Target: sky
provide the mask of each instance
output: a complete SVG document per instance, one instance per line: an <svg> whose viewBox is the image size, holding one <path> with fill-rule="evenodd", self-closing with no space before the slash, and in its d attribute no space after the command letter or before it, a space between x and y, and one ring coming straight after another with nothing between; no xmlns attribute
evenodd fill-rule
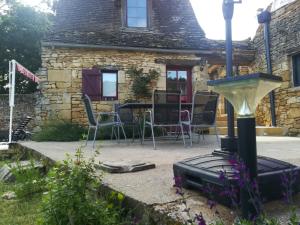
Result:
<svg viewBox="0 0 300 225"><path fill-rule="evenodd" d="M243 40L254 36L258 26L257 17L257 9L261 8L265 9L269 4L273 2L272 0L243 0L241 4L235 4L235 9L233 18L232 23L232 36L233 40ZM225 22L223 17L222 8L222 4L223 0L190 0L192 4L200 25L205 32L207 37L213 39L225 39Z"/></svg>
<svg viewBox="0 0 300 225"><path fill-rule="evenodd" d="M205 32L207 38L216 39L225 39L225 23L223 18L222 9L222 4L223 0L190 0L193 6L196 15L198 19L199 23ZM273 0L243 0L241 4L235 4L235 11L232 23L233 40L243 40L248 38L252 38L255 34L256 30L258 26L256 15L257 15L257 9L262 8L266 8ZM41 0L20 0L24 3L32 6L41 7L40 4Z"/></svg>

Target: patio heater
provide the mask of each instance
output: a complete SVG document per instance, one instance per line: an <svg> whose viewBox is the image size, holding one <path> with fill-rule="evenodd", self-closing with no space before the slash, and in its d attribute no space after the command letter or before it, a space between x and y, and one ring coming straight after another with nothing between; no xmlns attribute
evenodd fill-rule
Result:
<svg viewBox="0 0 300 225"><path fill-rule="evenodd" d="M242 0L234 1L236 0L224 0L222 6L223 16L225 20L226 30L226 78L229 78L233 76L233 64L232 43L232 21L234 10L234 4L237 3L242 3ZM221 149L222 151L231 152L237 152L237 138L235 137L234 126L234 110L231 104L227 100L226 104L227 120L227 127L228 133L227 137L221 138Z"/></svg>
<svg viewBox="0 0 300 225"><path fill-rule="evenodd" d="M219 151L215 150L212 154L193 157L173 164L174 177L181 177L183 187L197 190L206 195L205 190L208 184L213 192L209 195L221 203L228 206L232 205L231 199L227 196L222 196L218 193L225 189L226 184L233 185L239 193L239 200L241 204L242 217L247 218L259 214L251 201L247 190L239 185L238 181L235 175L238 171L232 166L231 161L234 158L244 163L249 173L249 177L251 181L257 180L259 191L263 200L268 201L281 198L284 189L281 185L281 176L285 173L298 173L292 186L295 194L300 191L300 168L291 164L275 159L261 156L257 156L255 119L254 114L257 106L261 99L271 91L280 86L282 78L268 74L258 73L232 77L232 52L231 29L231 20L233 12L233 6L235 2L232 0L224 0L223 7L224 16L228 30L226 43L227 59L227 75L225 79L208 81L208 85L214 91L221 94L233 105L238 116L237 120L238 126L238 139L235 147L234 141L224 142L226 146ZM225 171L227 176L223 179L220 179L220 175ZM233 140L234 135L228 138Z"/></svg>

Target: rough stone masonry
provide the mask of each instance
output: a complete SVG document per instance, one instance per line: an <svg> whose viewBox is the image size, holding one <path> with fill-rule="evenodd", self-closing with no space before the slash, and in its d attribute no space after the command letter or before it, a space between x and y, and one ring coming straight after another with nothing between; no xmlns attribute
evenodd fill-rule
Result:
<svg viewBox="0 0 300 225"><path fill-rule="evenodd" d="M273 69L273 74L282 77L283 83L281 87L275 91L276 103L276 114L278 126L287 127L290 135L296 135L300 133L300 87L293 87L292 70L292 63L291 61L292 55L300 53L300 1L298 0L279 9L272 13L272 18L270 27L271 54ZM266 71L265 52L263 34L263 27L260 26L254 39L254 45L257 51L256 55L256 59L254 63L254 70L261 71ZM271 124L270 110L269 98L265 96L257 111L257 123L269 125Z"/></svg>
<svg viewBox="0 0 300 225"><path fill-rule="evenodd" d="M118 102L123 103L128 99L133 99L131 88L131 81L126 72L131 66L136 66L139 68L143 68L146 73L150 69L155 69L161 74L157 82L152 85L159 89L166 89L166 65L154 61L157 59L175 59L198 60L200 59L192 54L166 54L139 52L131 52L111 50L88 50L80 49L48 48L44 47L42 50L42 71L39 77L43 80L46 81L42 87L42 93L41 104L38 105L38 115L37 119L39 122L54 118L70 120L83 124L87 124L87 118L81 98L82 80L82 69L91 69L94 65L101 69L111 69L118 70L118 101L93 101L93 108L97 111L112 111L113 105ZM204 70L200 71L200 65L195 65L192 70L193 78L193 89L202 90L206 89L206 81L209 80L207 71Z"/></svg>

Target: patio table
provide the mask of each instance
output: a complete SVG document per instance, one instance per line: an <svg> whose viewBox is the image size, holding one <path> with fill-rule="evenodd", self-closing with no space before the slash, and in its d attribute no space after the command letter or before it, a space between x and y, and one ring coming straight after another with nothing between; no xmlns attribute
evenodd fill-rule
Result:
<svg viewBox="0 0 300 225"><path fill-rule="evenodd" d="M152 103L142 103L134 102L136 103L132 103L116 104L115 106L115 110L118 111L121 109L126 109L139 110L140 114L142 110L152 109ZM191 111L192 107L192 103L181 103L181 108L182 110L186 110ZM142 130L141 123L139 123L140 132L142 132ZM139 116L138 115L138 119L140 122L142 118ZM183 129L186 130L186 128ZM176 134L178 133L176 132L175 132Z"/></svg>
<svg viewBox="0 0 300 225"><path fill-rule="evenodd" d="M151 109L152 107L152 103L125 103L123 104L117 104L117 108L119 109L123 108L138 109ZM192 107L192 103L181 103L181 108L184 110L190 110Z"/></svg>

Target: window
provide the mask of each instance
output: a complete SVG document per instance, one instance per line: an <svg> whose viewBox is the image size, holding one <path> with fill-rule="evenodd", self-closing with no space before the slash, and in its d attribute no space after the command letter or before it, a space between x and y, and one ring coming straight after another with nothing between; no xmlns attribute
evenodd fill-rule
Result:
<svg viewBox="0 0 300 225"><path fill-rule="evenodd" d="M82 94L86 94L90 97L92 101L109 100L116 100L118 97L118 72L116 71L111 71L105 70L101 71L97 69L84 69L82 72Z"/></svg>
<svg viewBox="0 0 300 225"><path fill-rule="evenodd" d="M299 54L292 56L293 72L293 79L294 87L296 87L300 86L300 54Z"/></svg>
<svg viewBox="0 0 300 225"><path fill-rule="evenodd" d="M148 0L126 0L127 4L126 9L127 7L127 14L126 12L127 18L127 26L130 27L147 27L148 23L147 19L148 15L147 10L148 7L147 6Z"/></svg>
<svg viewBox="0 0 300 225"><path fill-rule="evenodd" d="M108 98L117 99L117 72L115 71L106 71L108 72L103 71L102 74L102 97L104 98Z"/></svg>

